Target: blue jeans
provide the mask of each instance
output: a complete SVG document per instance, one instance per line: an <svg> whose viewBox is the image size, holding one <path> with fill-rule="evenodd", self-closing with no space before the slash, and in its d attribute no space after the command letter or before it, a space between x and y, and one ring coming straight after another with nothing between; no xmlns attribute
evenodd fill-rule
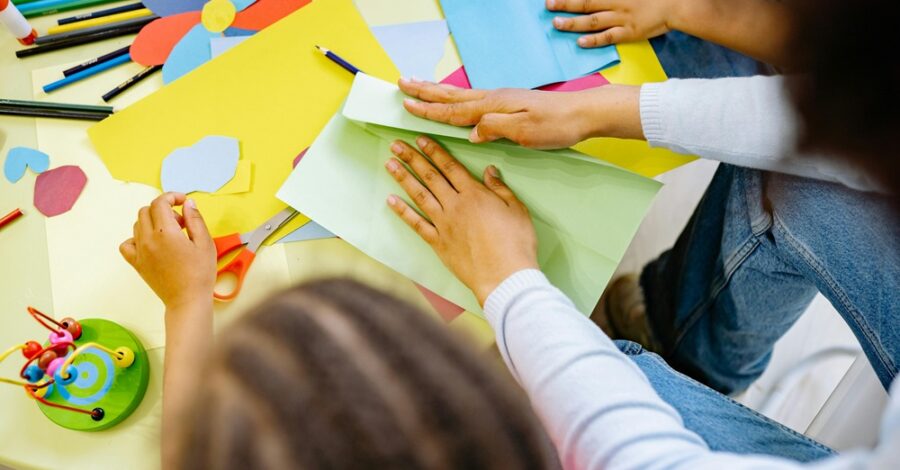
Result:
<svg viewBox="0 0 900 470"><path fill-rule="evenodd" d="M852 190L840 185L790 176L722 165L675 246L644 268L641 278L651 330L662 347L662 355L674 368L727 395L745 389L761 375L769 362L774 344L803 313L817 292L821 292L843 317L853 332L886 390L896 375L900 355L900 224L886 197Z"/></svg>
<svg viewBox="0 0 900 470"><path fill-rule="evenodd" d="M745 454L764 454L804 462L815 460L834 455L832 450L792 430L673 370L657 355L644 350L639 344L628 341L616 341L617 346L639 366L661 398L675 408L681 415L686 428L691 430L704 439L711 450Z"/></svg>

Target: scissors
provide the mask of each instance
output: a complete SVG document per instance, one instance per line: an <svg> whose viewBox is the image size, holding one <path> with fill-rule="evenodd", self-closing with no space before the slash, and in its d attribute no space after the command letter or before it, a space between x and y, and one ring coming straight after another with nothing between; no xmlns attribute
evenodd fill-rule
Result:
<svg viewBox="0 0 900 470"><path fill-rule="evenodd" d="M279 212L252 231L242 234L235 233L224 236L214 238L217 254L217 260L222 260L222 258L236 250L241 249L234 258L218 270L217 279L226 274L233 274L236 278L236 285L230 293L226 294L214 293L214 298L220 301L227 302L236 298L241 289L246 274L255 257L256 253L269 237L298 215L297 211L289 207Z"/></svg>

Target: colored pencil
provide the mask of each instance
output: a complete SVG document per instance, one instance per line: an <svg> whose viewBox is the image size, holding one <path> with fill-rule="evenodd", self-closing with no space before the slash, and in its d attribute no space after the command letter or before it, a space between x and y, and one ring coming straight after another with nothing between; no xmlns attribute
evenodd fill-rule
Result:
<svg viewBox="0 0 900 470"><path fill-rule="evenodd" d="M20 6L20 10L25 17L28 18L39 16L44 16L75 9L85 8L97 5L114 2L119 0L36 0L38 1L29 2Z"/></svg>
<svg viewBox="0 0 900 470"><path fill-rule="evenodd" d="M0 99L0 106L9 108L38 109L49 109L66 111L89 112L110 114L114 112L114 108L110 106L92 105L63 103L23 100L4 99Z"/></svg>
<svg viewBox="0 0 900 470"><path fill-rule="evenodd" d="M103 95L102 98L104 102L108 102L115 97L161 69L162 65L154 65L145 68L137 74Z"/></svg>
<svg viewBox="0 0 900 470"><path fill-rule="evenodd" d="M16 51L17 58L24 58L45 53L89 43L127 35L135 34L141 30L144 25L135 25L129 27L109 30L62 41L56 42L49 44Z"/></svg>
<svg viewBox="0 0 900 470"><path fill-rule="evenodd" d="M86 78L97 74L123 64L130 62L131 58L130 54L126 54L108 61L98 64L54 82L43 86L44 93L49 93L56 90L77 82Z"/></svg>
<svg viewBox="0 0 900 470"><path fill-rule="evenodd" d="M334 62L354 75L362 71L356 67L345 60L336 54L325 48L318 45L315 45L316 49L323 54L328 58Z"/></svg>
<svg viewBox="0 0 900 470"><path fill-rule="evenodd" d="M12 108L0 106L0 115L4 115L28 117L53 118L100 121L111 115L106 113L87 112L69 111L46 109Z"/></svg>
<svg viewBox="0 0 900 470"><path fill-rule="evenodd" d="M146 9L135 10L112 15L68 24L49 28L47 32L48 35L54 35L73 31L84 30L88 28L116 23L133 19L147 17L153 15L152 11Z"/></svg>
<svg viewBox="0 0 900 470"><path fill-rule="evenodd" d="M130 46L126 46L93 59L91 59L83 63L67 69L62 72L66 77L91 67L97 64L105 62L119 56L129 53L130 49Z"/></svg>
<svg viewBox="0 0 900 470"><path fill-rule="evenodd" d="M58 25L64 25L73 23L112 15L129 11L138 10L145 8L143 4L139 2L132 4L82 14L57 20Z"/></svg>
<svg viewBox="0 0 900 470"><path fill-rule="evenodd" d="M84 36L88 36L92 34L123 28L127 28L136 25L141 27L158 18L154 14L153 16L143 17L126 20L113 23L96 26L68 32L38 37L34 43L41 46Z"/></svg>
<svg viewBox="0 0 900 470"><path fill-rule="evenodd" d="M11 212L0 219L0 229L1 229L23 215L20 209L16 208Z"/></svg>

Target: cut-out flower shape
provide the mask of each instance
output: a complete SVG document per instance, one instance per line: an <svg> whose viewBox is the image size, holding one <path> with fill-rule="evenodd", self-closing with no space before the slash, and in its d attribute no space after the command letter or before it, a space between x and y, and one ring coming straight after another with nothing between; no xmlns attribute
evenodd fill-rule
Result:
<svg viewBox="0 0 900 470"><path fill-rule="evenodd" d="M307 4L312 0L144 0L144 5L160 17L142 29L131 46L131 56L134 61L146 66L163 65L163 82L169 83L211 59L210 40L215 37L232 36L248 36L270 25Z"/></svg>

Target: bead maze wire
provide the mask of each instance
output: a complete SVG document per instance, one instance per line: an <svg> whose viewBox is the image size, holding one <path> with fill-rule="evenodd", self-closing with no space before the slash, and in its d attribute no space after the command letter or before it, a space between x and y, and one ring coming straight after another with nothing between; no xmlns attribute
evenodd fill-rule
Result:
<svg viewBox="0 0 900 470"><path fill-rule="evenodd" d="M134 352L127 347L120 347L114 350L95 342L90 342L79 346L73 342L81 337L81 325L71 317L58 321L34 308L29 306L27 311L35 321L51 332L47 346L42 346L36 341L29 341L12 347L0 354L0 363L19 350L27 360L20 370L19 375L22 380L16 380L0 377L0 383L23 387L30 398L46 406L89 415L96 421L101 421L106 414L102 408L87 410L51 402L45 398L50 386L56 384L61 386L75 380L69 370L75 360L83 351L92 348L102 351L110 355L116 365L122 368L128 368L134 361Z"/></svg>

